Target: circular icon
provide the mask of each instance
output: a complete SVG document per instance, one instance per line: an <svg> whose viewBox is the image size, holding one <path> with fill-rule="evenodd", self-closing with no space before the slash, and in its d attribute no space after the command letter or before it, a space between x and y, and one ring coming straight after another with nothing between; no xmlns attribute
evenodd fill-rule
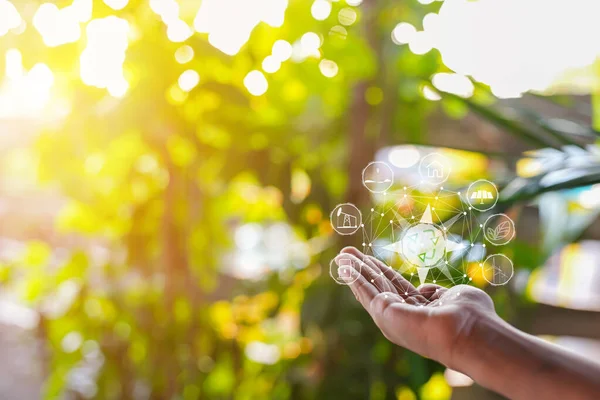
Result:
<svg viewBox="0 0 600 400"><path fill-rule="evenodd" d="M487 282L494 286L498 286L505 285L512 277L514 273L513 263L508 257L503 254L494 254L487 257L483 264L483 276Z"/></svg>
<svg viewBox="0 0 600 400"><path fill-rule="evenodd" d="M384 162L377 161L369 163L363 171L362 176L363 185L370 191L376 193L381 193L386 191L392 186L394 178L394 173L390 166Z"/></svg>
<svg viewBox="0 0 600 400"><path fill-rule="evenodd" d="M355 233L362 226L362 215L359 209L351 203L344 203L336 206L330 215L330 221L333 228L339 235L350 235Z"/></svg>
<svg viewBox="0 0 600 400"><path fill-rule="evenodd" d="M407 229L402 238L402 253L405 259L412 264L418 267L425 268L429 268L434 266L445 256L446 242L446 238L443 232L435 225L427 223L419 223Z"/></svg>
<svg viewBox="0 0 600 400"><path fill-rule="evenodd" d="M466 193L467 201L471 207L479 211L486 211L494 207L498 200L498 190L494 183L484 179L481 179L471 183Z"/></svg>
<svg viewBox="0 0 600 400"><path fill-rule="evenodd" d="M447 180L451 171L451 162L447 157L439 153L431 153L423 157L419 165L419 173L423 181L423 182L435 185L439 185Z"/></svg>
<svg viewBox="0 0 600 400"><path fill-rule="evenodd" d="M354 283L359 277L361 273L362 262L351 256L346 254L340 254L330 262L330 275L339 285L346 285Z"/></svg>
<svg viewBox="0 0 600 400"><path fill-rule="evenodd" d="M487 241L494 245L499 246L507 244L514 238L516 231L514 223L511 218L504 214L494 214L487 219L483 226L484 237L485 237Z"/></svg>

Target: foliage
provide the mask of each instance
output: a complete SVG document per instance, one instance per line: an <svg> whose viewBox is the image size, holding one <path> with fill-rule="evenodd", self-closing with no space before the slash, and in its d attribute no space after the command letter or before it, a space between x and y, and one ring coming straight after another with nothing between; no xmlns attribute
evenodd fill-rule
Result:
<svg viewBox="0 0 600 400"><path fill-rule="evenodd" d="M368 199L353 178L372 159L377 148L394 143L428 143L427 117L437 106L421 97L420 90L433 72L446 70L435 51L420 57L389 41L389 33L398 19L418 20L428 8L403 2L370 1L355 9L359 22L347 28L347 35L330 33L339 10L348 5L333 1L333 11L326 21L316 21L310 14L311 1L291 0L281 29L260 24L240 52L231 58L208 44L206 36L196 34L187 41L197 55L186 65L177 64L173 55L182 44L168 41L164 25L144 1L133 1L120 12L95 2L94 17L117 15L129 21L134 31L124 67L131 86L124 99L111 98L104 90L86 86L79 81L78 60L81 42L48 49L33 29L7 40L7 47L22 47L27 65L43 60L67 82L65 95L74 100L70 114L57 126L47 128L34 143L40 183L57 186L68 200L55 223L60 237L76 237L77 247L67 255L42 242L32 242L14 267L24 276L15 280L23 299L42 314L37 333L47 346L45 398L60 398L66 393L87 393L98 398L134 398L145 393L152 398L225 398L246 399L269 398L447 398L450 391L439 374L441 366L389 344L352 300L350 292L332 284L327 275L328 262L342 243L332 243L328 219L329 210L342 199L363 205ZM295 238L305 243L311 258L300 270L289 264L260 281L233 281L225 272L231 259L233 233L238 226L254 222L267 226L282 222L290 224ZM269 78L269 89L264 96L251 96L242 85L246 73L259 67L277 39L295 41L310 30L325 38L321 54L339 64L339 75L329 79L319 72L319 60L312 57L301 63L287 62ZM541 193L599 182L597 165L516 180L508 188L506 206L534 198ZM558 134L542 138L486 105L445 93L440 107L458 119L469 109L538 146L558 147L571 141ZM275 363L259 363L246 356L249 347L261 342L276 346ZM187 94L177 87L177 78L188 68L200 74L200 84ZM96 383L86 386L76 377L84 371ZM490 95L481 86L475 96Z"/></svg>

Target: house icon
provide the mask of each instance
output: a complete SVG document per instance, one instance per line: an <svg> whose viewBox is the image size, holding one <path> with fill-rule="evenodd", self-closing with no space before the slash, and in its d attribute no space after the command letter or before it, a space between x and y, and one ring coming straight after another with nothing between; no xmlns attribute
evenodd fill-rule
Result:
<svg viewBox="0 0 600 400"><path fill-rule="evenodd" d="M426 166L427 174L429 178L443 178L444 172L444 167L440 162L436 161L433 161Z"/></svg>

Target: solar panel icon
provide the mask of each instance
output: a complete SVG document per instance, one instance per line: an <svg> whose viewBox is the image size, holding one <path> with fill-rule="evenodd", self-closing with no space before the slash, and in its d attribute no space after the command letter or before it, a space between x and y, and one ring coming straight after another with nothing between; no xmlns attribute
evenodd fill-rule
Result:
<svg viewBox="0 0 600 400"><path fill-rule="evenodd" d="M480 200L480 204L484 204L484 200L493 200L494 198L493 194L491 192L484 190L477 190L471 194L471 199L475 199Z"/></svg>
<svg viewBox="0 0 600 400"><path fill-rule="evenodd" d="M480 179L470 184L466 195L466 199L470 206L476 210L481 212L486 211L494 207L498 201L499 195L498 189L493 182L484 179Z"/></svg>

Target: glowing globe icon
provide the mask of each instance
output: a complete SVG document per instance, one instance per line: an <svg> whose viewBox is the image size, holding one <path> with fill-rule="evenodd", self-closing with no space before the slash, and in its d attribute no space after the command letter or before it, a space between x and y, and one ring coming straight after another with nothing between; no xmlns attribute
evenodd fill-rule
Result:
<svg viewBox="0 0 600 400"><path fill-rule="evenodd" d="M418 267L429 268L436 266L440 260L444 257L446 248L446 239L444 234L436 225L425 223L419 223L407 229L402 240L402 253L408 262Z"/></svg>
<svg viewBox="0 0 600 400"><path fill-rule="evenodd" d="M441 225L433 223L432 214L432 208L428 205L420 220L417 224L411 225L401 216L397 216L399 225L404 227L405 230L400 240L383 247L383 249L400 254L405 261L398 271L404 273L414 268L416 268L421 284L424 283L428 273L435 268L439 269L448 279L455 282L449 269L449 264L446 259L446 255L454 251L463 249L465 245L461 242L452 240L447 238L444 232L448 229L457 221L466 215L466 212L460 213L445 222Z"/></svg>

